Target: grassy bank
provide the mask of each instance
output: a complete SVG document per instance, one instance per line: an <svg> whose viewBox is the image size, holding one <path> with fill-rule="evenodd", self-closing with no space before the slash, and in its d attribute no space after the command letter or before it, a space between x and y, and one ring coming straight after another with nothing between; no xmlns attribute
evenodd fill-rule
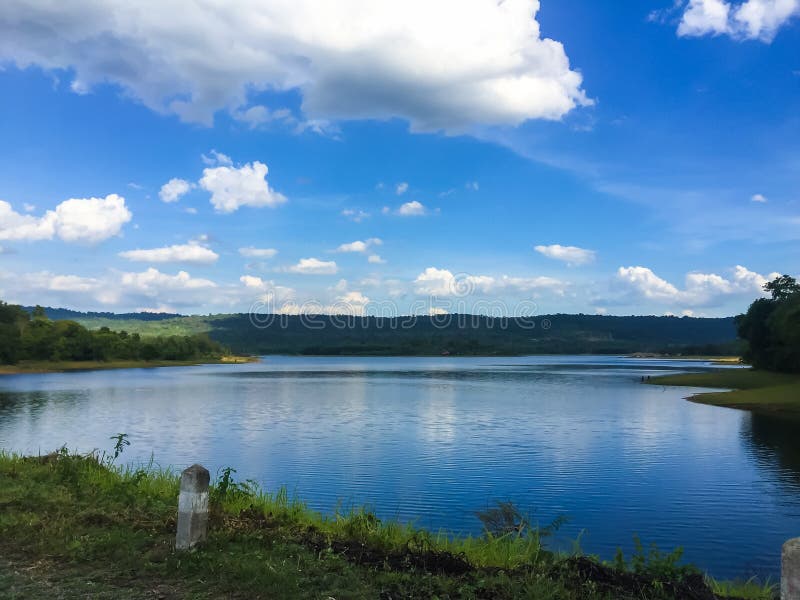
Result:
<svg viewBox="0 0 800 600"><path fill-rule="evenodd" d="M159 360L148 361L142 360L77 361L22 361L13 365L0 365L0 375L16 374L49 373L73 371L137 368L149 368L177 366L191 366L203 364L234 364L250 362L255 362L259 358L242 356L224 356L217 359L209 358L185 361Z"/></svg>
<svg viewBox="0 0 800 600"><path fill-rule="evenodd" d="M178 485L176 474L152 469L117 468L104 456L76 456L64 450L47 456L26 458L0 453L0 597L182 598L187 597L385 599L410 598L475 598L610 599L678 598L711 599L719 597L772 598L775 590L754 584L721 584L706 579L694 569L678 565L679 555L642 550L627 562L620 556L612 566L578 555L558 555L544 548L547 530L532 528L508 505L487 513L487 533L480 537L458 539L379 520L366 510L355 510L324 517L283 493L267 494L248 484L235 483L228 471L211 488L210 538L204 548L185 555L173 551Z"/></svg>
<svg viewBox="0 0 800 600"><path fill-rule="evenodd" d="M731 391L699 393L687 398L694 402L755 411L800 416L800 375L783 374L749 369L720 369L707 372L669 375L651 379L648 383L655 385L681 386L726 389Z"/></svg>

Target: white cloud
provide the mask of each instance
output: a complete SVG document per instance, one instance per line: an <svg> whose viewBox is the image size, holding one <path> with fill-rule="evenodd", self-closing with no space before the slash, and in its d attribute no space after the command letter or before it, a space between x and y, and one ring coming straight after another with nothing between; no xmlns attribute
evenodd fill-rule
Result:
<svg viewBox="0 0 800 600"><path fill-rule="evenodd" d="M194 186L193 184L185 180L178 178L173 178L166 183L160 188L159 195L160 199L164 202L169 203L177 202L180 198L190 191Z"/></svg>
<svg viewBox="0 0 800 600"><path fill-rule="evenodd" d="M36 206L32 204L28 203L23 203L23 209L28 213L32 212L36 210Z"/></svg>
<svg viewBox="0 0 800 600"><path fill-rule="evenodd" d="M760 203L767 203L768 199L763 195L759 193L758 194L754 194L751 198L752 203L753 202Z"/></svg>
<svg viewBox="0 0 800 600"><path fill-rule="evenodd" d="M197 243L190 243L150 249L140 249L120 252L119 256L130 261L156 263L180 263L211 264L217 261L219 256L216 252L204 246Z"/></svg>
<svg viewBox="0 0 800 600"><path fill-rule="evenodd" d="M384 264L387 262L380 255L376 254L373 254L368 257L368 262L371 264Z"/></svg>
<svg viewBox="0 0 800 600"><path fill-rule="evenodd" d="M209 152L209 155L201 154L201 159L204 164L208 166L232 166L233 162L229 156L214 149Z"/></svg>
<svg viewBox="0 0 800 600"><path fill-rule="evenodd" d="M363 241L358 240L353 242L340 245L336 250L336 252L343 253L364 253L374 246L382 245L382 240L378 238L371 238Z"/></svg>
<svg viewBox="0 0 800 600"><path fill-rule="evenodd" d="M447 296L466 296L478 293L491 294L502 292L528 292L548 290L561 294L567 285L558 279L547 277L535 277L529 278L502 276L498 277L482 275L454 274L450 270L428 267L414 280L414 287L417 294L442 297Z"/></svg>
<svg viewBox="0 0 800 600"><path fill-rule="evenodd" d="M216 110L247 115L249 93L264 90L300 92L304 116L310 121L406 118L414 130L460 132L474 125L515 125L530 119L559 119L577 106L592 104L582 89L582 74L572 69L562 43L542 36L537 18L539 0L472 0L404 1L346 0L334 3L321 0L240 0L234 10L198 0L147 0L144 4L106 0L32 3L28 0L5 0L0 6L0 60L75 73L71 88L81 94L101 83L113 82L156 112L174 114L187 121L211 124Z"/></svg>
<svg viewBox="0 0 800 600"><path fill-rule="evenodd" d="M242 206L261 207L275 207L287 201L285 196L271 189L266 180L268 169L265 164L256 161L238 168L227 166L221 166L204 169L202 178L199 183L202 188L211 193L211 203L218 212L227 213L235 211Z"/></svg>
<svg viewBox="0 0 800 600"><path fill-rule="evenodd" d="M479 183L476 181L470 181L465 184L465 188L468 190L474 191L478 191L479 189Z"/></svg>
<svg viewBox="0 0 800 600"><path fill-rule="evenodd" d="M285 303L295 297L296 293L294 289L278 285L272 280L266 281L258 277L247 275L244 275L239 278L247 289L257 291L259 300L272 304Z"/></svg>
<svg viewBox="0 0 800 600"><path fill-rule="evenodd" d="M215 288L216 284L210 280L192 277L185 271L180 271L175 275L165 274L152 267L143 272L126 272L121 274L121 282L124 287L142 292L149 295L154 295L163 290L191 290Z"/></svg>
<svg viewBox="0 0 800 600"><path fill-rule="evenodd" d="M708 34L720 34L728 32L728 24L730 9L730 5L723 0L690 0L678 28L678 36L698 36Z"/></svg>
<svg viewBox="0 0 800 600"><path fill-rule="evenodd" d="M642 266L620 267L617 272L617 279L629 290L645 299L664 304L678 304L692 306L706 306L718 303L726 297L737 295L764 295L762 287L764 283L775 278L778 272L765 276L749 270L738 264L733 270L733 275L730 280L719 275L694 272L686 274L684 290L657 276L651 269Z"/></svg>
<svg viewBox="0 0 800 600"><path fill-rule="evenodd" d="M695 36L727 34L735 39L756 39L768 43L772 41L780 28L794 17L800 15L800 0L747 0L743 2L733 3L726 0L690 0L678 28L678 36Z"/></svg>
<svg viewBox="0 0 800 600"><path fill-rule="evenodd" d="M410 185L406 182L401 182L396 185L395 191L397 195L401 195L405 194L408 190Z"/></svg>
<svg viewBox="0 0 800 600"><path fill-rule="evenodd" d="M120 233L123 225L131 220L132 215L126 206L124 198L112 193L104 198L70 199L58 204L54 210L49 210L41 217L16 213L8 202L0 201L0 240L16 240L31 241L52 239L56 237L68 242L97 243Z"/></svg>
<svg viewBox="0 0 800 600"><path fill-rule="evenodd" d="M288 268L288 271L294 273L310 275L328 275L335 274L339 271L335 261L322 261L316 258L303 258L295 265Z"/></svg>
<svg viewBox="0 0 800 600"><path fill-rule="evenodd" d="M369 213L362 210L350 209L343 209L341 214L354 222L359 223L365 219L370 217Z"/></svg>
<svg viewBox="0 0 800 600"><path fill-rule="evenodd" d="M423 216L427 214L427 210L425 206L421 203L417 201L411 201L403 204L397 209L396 214L402 216Z"/></svg>
<svg viewBox="0 0 800 600"><path fill-rule="evenodd" d="M268 259L272 258L277 255L278 251L276 249L268 248L256 248L251 246L249 247L239 248L239 253L243 256L249 258L259 258Z"/></svg>
<svg viewBox="0 0 800 600"><path fill-rule="evenodd" d="M595 251L580 248L573 246L564 246L557 244L551 245L538 245L534 247L535 251L549 258L564 262L571 266L588 264L594 261L596 255Z"/></svg>

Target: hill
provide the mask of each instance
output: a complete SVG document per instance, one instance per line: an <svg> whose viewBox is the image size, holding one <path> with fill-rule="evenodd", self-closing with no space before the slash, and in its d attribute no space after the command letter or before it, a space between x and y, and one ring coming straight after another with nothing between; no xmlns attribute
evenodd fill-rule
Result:
<svg viewBox="0 0 800 600"><path fill-rule="evenodd" d="M465 315L426 316L389 318L373 317L257 315L252 321L249 314L210 315L206 316L156 315L149 313L114 314L110 313L76 313L59 309L47 309L52 318L70 318L91 329L103 327L147 335L191 335L204 332L236 353L261 354L379 355L498 355L594 353L611 354L638 352L704 355L738 354L742 351L733 317L718 318L576 315L559 314L538 316L534 319L507 319Z"/></svg>

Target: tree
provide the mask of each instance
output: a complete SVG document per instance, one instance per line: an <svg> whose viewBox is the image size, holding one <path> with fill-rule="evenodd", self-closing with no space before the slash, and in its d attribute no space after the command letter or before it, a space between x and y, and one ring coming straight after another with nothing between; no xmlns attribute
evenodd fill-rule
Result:
<svg viewBox="0 0 800 600"><path fill-rule="evenodd" d="M754 301L750 306L746 314L737 317L738 335L749 343L744 358L756 368L786 372L800 372L800 286L793 277L783 275L763 285L764 290L771 293L771 298L761 298Z"/></svg>
<svg viewBox="0 0 800 600"><path fill-rule="evenodd" d="M783 275L776 278L772 281L764 284L763 289L771 293L772 299L776 301L783 301L800 292L800 286L795 279L788 275Z"/></svg>

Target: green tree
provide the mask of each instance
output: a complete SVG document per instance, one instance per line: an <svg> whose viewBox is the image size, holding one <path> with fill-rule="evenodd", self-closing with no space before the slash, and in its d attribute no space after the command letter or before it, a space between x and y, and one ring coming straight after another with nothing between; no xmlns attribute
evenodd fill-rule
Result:
<svg viewBox="0 0 800 600"><path fill-rule="evenodd" d="M746 314L737 317L738 335L747 342L748 346L744 358L756 368L786 372L800 372L800 287L794 278L784 275L764 284L764 290L770 292L772 298L761 298L753 301Z"/></svg>

